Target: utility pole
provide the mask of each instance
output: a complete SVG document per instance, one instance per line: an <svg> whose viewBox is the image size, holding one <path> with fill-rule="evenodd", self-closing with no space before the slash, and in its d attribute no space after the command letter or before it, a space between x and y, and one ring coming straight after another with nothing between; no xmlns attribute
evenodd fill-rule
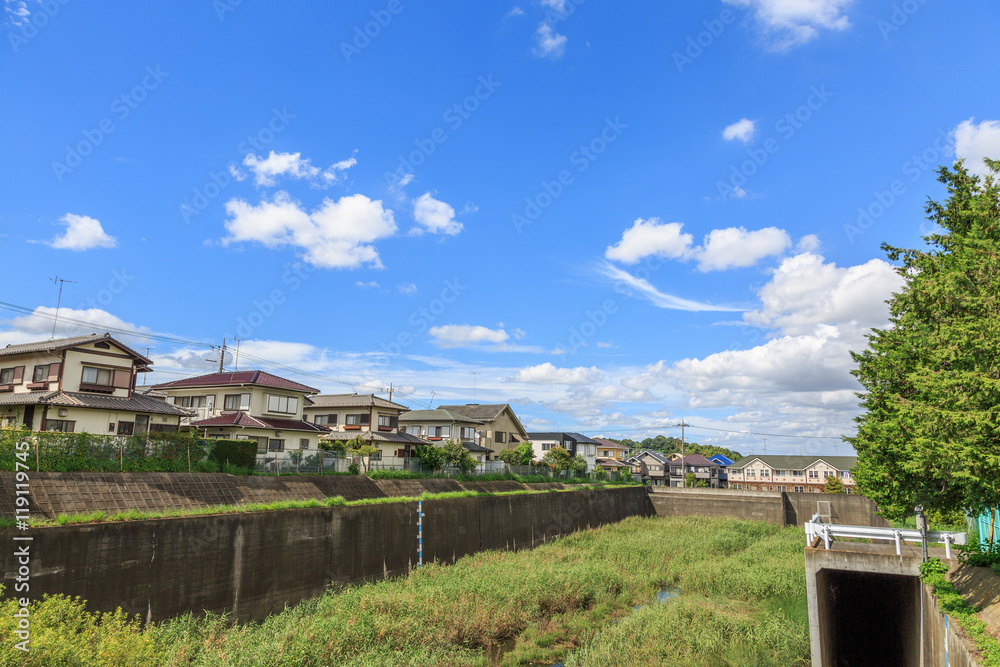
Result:
<svg viewBox="0 0 1000 667"><path fill-rule="evenodd" d="M226 339L224 338L220 353L219 368L218 372L222 374L223 370L224 359L226 348Z"/></svg>
<svg viewBox="0 0 1000 667"><path fill-rule="evenodd" d="M428 409L432 409L432 405L434 396L435 396L435 392L433 390L431 393L431 398L429 402L428 403Z"/></svg>
<svg viewBox="0 0 1000 667"><path fill-rule="evenodd" d="M686 474L685 451L685 428L688 426L682 418L681 423L673 425L673 427L680 427L682 433L681 442L682 440L681 449L682 463L681 467L682 479L682 486L686 489Z"/></svg>
<svg viewBox="0 0 1000 667"><path fill-rule="evenodd" d="M61 302L61 294L63 289L64 283L77 283L74 281L56 277L50 279L54 284L58 282L59 286L59 290L57 300L57 306L52 331L51 338L54 339L56 330Z"/></svg>
<svg viewBox="0 0 1000 667"><path fill-rule="evenodd" d="M238 370L238 361L240 345L241 339L237 337L235 339L237 343L237 348L234 365L234 370Z"/></svg>
<svg viewBox="0 0 1000 667"><path fill-rule="evenodd" d="M393 384L394 383L390 382L389 393L389 399L388 397L389 402L392 402L393 388Z"/></svg>

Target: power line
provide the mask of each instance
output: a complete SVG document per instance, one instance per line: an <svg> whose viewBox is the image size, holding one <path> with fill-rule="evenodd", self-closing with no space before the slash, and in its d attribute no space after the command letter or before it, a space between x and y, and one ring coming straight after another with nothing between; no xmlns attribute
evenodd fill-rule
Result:
<svg viewBox="0 0 1000 667"><path fill-rule="evenodd" d="M786 434L764 433L742 430L733 430L694 425L687 422L686 427L714 431L740 434L745 435L755 435L771 437L778 437L802 439L829 439L842 440L842 436L821 436ZM586 431L582 431L582 433L611 433L634 432L646 432L679 427L679 423L678 425L656 426L616 429L593 429Z"/></svg>

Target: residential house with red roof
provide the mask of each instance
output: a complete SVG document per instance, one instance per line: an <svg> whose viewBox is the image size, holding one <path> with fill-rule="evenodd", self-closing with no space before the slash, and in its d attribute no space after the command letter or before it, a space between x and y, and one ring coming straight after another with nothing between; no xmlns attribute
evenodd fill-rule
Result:
<svg viewBox="0 0 1000 667"><path fill-rule="evenodd" d="M188 411L135 392L137 373L149 371L152 361L114 338L108 333L55 339L34 343L8 345L0 350L0 426L40 431L85 432L96 434L127 435L159 431L177 431L181 418L189 415Z"/></svg>
<svg viewBox="0 0 1000 667"><path fill-rule="evenodd" d="M183 379L154 385L152 389L165 395L165 402L170 405L196 410L198 414L188 425L199 430L208 438L249 439L256 441L259 455L297 450L314 454L318 448L319 438L328 428L305 421L304 411L311 395L318 394L320 390L259 370L227 371Z"/></svg>

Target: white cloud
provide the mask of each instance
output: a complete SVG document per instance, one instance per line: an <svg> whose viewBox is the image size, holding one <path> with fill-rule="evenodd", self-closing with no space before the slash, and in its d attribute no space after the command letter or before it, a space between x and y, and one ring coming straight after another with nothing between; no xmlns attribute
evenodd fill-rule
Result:
<svg viewBox="0 0 1000 667"><path fill-rule="evenodd" d="M784 230L773 227L752 231L739 227L713 230L706 236L701 247L694 250L693 255L697 258L699 271L721 270L739 267L743 268L752 266L765 257L783 254L791 245L791 239Z"/></svg>
<svg viewBox="0 0 1000 667"><path fill-rule="evenodd" d="M9 22L14 26L20 26L28 21L31 13L28 9L25 0L4 0L4 8Z"/></svg>
<svg viewBox="0 0 1000 667"><path fill-rule="evenodd" d="M756 126L755 121L743 118L741 120L726 127L723 131L722 135L724 139L728 141L737 140L745 144L749 143L754 137L756 130Z"/></svg>
<svg viewBox="0 0 1000 667"><path fill-rule="evenodd" d="M506 16L509 17L521 16L525 14L524 10L516 5L508 12Z"/></svg>
<svg viewBox="0 0 1000 667"><path fill-rule="evenodd" d="M556 59L562 56L565 52L565 48L567 41L567 37L554 31L551 25L547 22L542 22L536 31L535 36L536 43L535 54L540 57L549 57Z"/></svg>
<svg viewBox="0 0 1000 667"><path fill-rule="evenodd" d="M610 341L602 342L604 341L598 341L596 344L598 348L607 349L614 349L616 346Z"/></svg>
<svg viewBox="0 0 1000 667"><path fill-rule="evenodd" d="M381 201L374 201L360 194L346 196L336 201L325 197L320 207L311 213L307 213L299 202L292 200L286 191L278 191L271 202L265 199L256 207L237 197L226 203L227 214L231 217L224 223L230 235L222 240L223 244L250 241L260 243L270 248L293 246L302 250L301 258L308 263L321 268L356 268L366 264L378 268L383 267L373 241L394 235L396 228L392 211L384 208Z"/></svg>
<svg viewBox="0 0 1000 667"><path fill-rule="evenodd" d="M661 292L646 280L635 276L609 263L603 263L598 266L599 271L605 276L616 283L616 291L633 291L656 306L661 308L695 312L710 311L733 312L741 309L725 306L721 306L685 299Z"/></svg>
<svg viewBox="0 0 1000 667"><path fill-rule="evenodd" d="M812 40L819 35L821 29L841 31L850 27L850 20L844 12L854 0L724 0L727 4L750 8L769 39L771 48L780 51L784 51Z"/></svg>
<svg viewBox="0 0 1000 667"><path fill-rule="evenodd" d="M684 257L690 250L693 240L693 235L682 233L683 223L676 222L664 223L659 218L650 218L646 220L640 218L635 220L633 226L626 230L617 244L608 247L605 253L607 259L634 265L646 256L657 256L675 259Z"/></svg>
<svg viewBox="0 0 1000 667"><path fill-rule="evenodd" d="M819 250L821 246L821 242L818 236L813 234L809 234L801 238L796 246L796 252L800 253L811 252L815 252Z"/></svg>
<svg viewBox="0 0 1000 667"><path fill-rule="evenodd" d="M742 227L713 230L704 237L702 245L694 247L692 234L682 233L683 222L662 223L658 218L639 219L624 232L620 241L606 249L605 258L633 265L646 257L655 256L685 261L695 258L701 271L709 271L752 266L765 257L781 255L793 244L786 231L773 227L750 231Z"/></svg>
<svg viewBox="0 0 1000 667"><path fill-rule="evenodd" d="M585 385L600 381L603 377L601 371L595 367L559 368L547 362L542 364L521 369L514 377L514 381L533 384L548 384Z"/></svg>
<svg viewBox="0 0 1000 667"><path fill-rule="evenodd" d="M976 125L971 117L957 126L951 133L955 146L955 151L957 159L964 159L966 168L972 173L982 176L986 175L989 171L982 158L1000 160L1000 121L992 120L985 120Z"/></svg>
<svg viewBox="0 0 1000 667"><path fill-rule="evenodd" d="M443 348L451 348L464 347L487 344L502 344L510 338L509 334L502 329L491 329L478 325L461 325L450 324L430 328L429 331L436 346Z"/></svg>
<svg viewBox="0 0 1000 667"><path fill-rule="evenodd" d="M312 165L310 159L301 157L301 153L276 153L273 149L265 159L251 153L245 156L243 163L255 176L255 184L259 186L274 186L279 176L298 180L306 179L318 185L330 185L340 181L343 172L357 164L357 160L353 157L337 162L325 170ZM239 181L247 177L245 173L234 167L230 171Z"/></svg>
<svg viewBox="0 0 1000 667"><path fill-rule="evenodd" d="M362 281L356 281L356 286L357 286L363 289L376 289L380 287L379 283L373 280L373 281L364 282Z"/></svg>
<svg viewBox="0 0 1000 667"><path fill-rule="evenodd" d="M566 0L542 0L541 2L542 6L548 7L556 11L561 14L566 14L565 6Z"/></svg>
<svg viewBox="0 0 1000 667"><path fill-rule="evenodd" d="M105 233L100 222L94 218L67 213L60 220L66 224L66 231L60 236L55 237L48 243L52 248L80 251L96 248L114 248L117 244L117 239Z"/></svg>
<svg viewBox="0 0 1000 667"><path fill-rule="evenodd" d="M762 303L760 309L744 313L744 321L752 325L763 327L794 335L811 332L816 325L827 323L842 324L850 323L862 329L884 325L888 321L889 311L885 301L902 286L903 280L891 265L881 259L874 259L864 264L850 267L839 267L834 263L825 263L823 257L812 253L803 253L784 260L774 273L770 281L758 291Z"/></svg>
<svg viewBox="0 0 1000 667"><path fill-rule="evenodd" d="M420 227L415 228L411 233L419 234L425 232L448 235L457 235L464 229L463 225L455 220L455 209L445 202L433 198L428 192L413 201L414 209L413 215Z"/></svg>
<svg viewBox="0 0 1000 667"><path fill-rule="evenodd" d="M399 294L408 295L415 294L417 291L417 286L413 283L409 283L407 284L398 284L397 287Z"/></svg>
<svg viewBox="0 0 1000 667"><path fill-rule="evenodd" d="M136 334L151 333L150 329L126 321L104 310L96 308L87 308L75 309L64 306L59 309L58 320L55 333L55 337L66 337L101 333L113 329ZM52 335L53 325L56 312L55 308L40 306L34 309L31 315L18 316L5 321L5 330L0 333L0 346L46 340ZM112 335L130 345L126 340L130 334L112 332ZM70 298L70 293L63 293L64 302Z"/></svg>

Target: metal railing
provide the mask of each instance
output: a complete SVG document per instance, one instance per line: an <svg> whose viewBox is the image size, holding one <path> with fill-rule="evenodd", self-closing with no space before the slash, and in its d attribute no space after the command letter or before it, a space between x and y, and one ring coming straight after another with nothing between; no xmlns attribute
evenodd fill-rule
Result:
<svg viewBox="0 0 1000 667"><path fill-rule="evenodd" d="M884 528L862 526L827 524L819 521L820 515L816 514L805 525L807 546L811 546L816 539L822 539L827 550L835 538L852 538L894 541L897 555L901 555L901 545L902 541L922 543L924 538L920 530L914 529ZM926 531L926 539L928 543L945 543L946 557L951 559L951 545L967 545L967 533L940 531Z"/></svg>

